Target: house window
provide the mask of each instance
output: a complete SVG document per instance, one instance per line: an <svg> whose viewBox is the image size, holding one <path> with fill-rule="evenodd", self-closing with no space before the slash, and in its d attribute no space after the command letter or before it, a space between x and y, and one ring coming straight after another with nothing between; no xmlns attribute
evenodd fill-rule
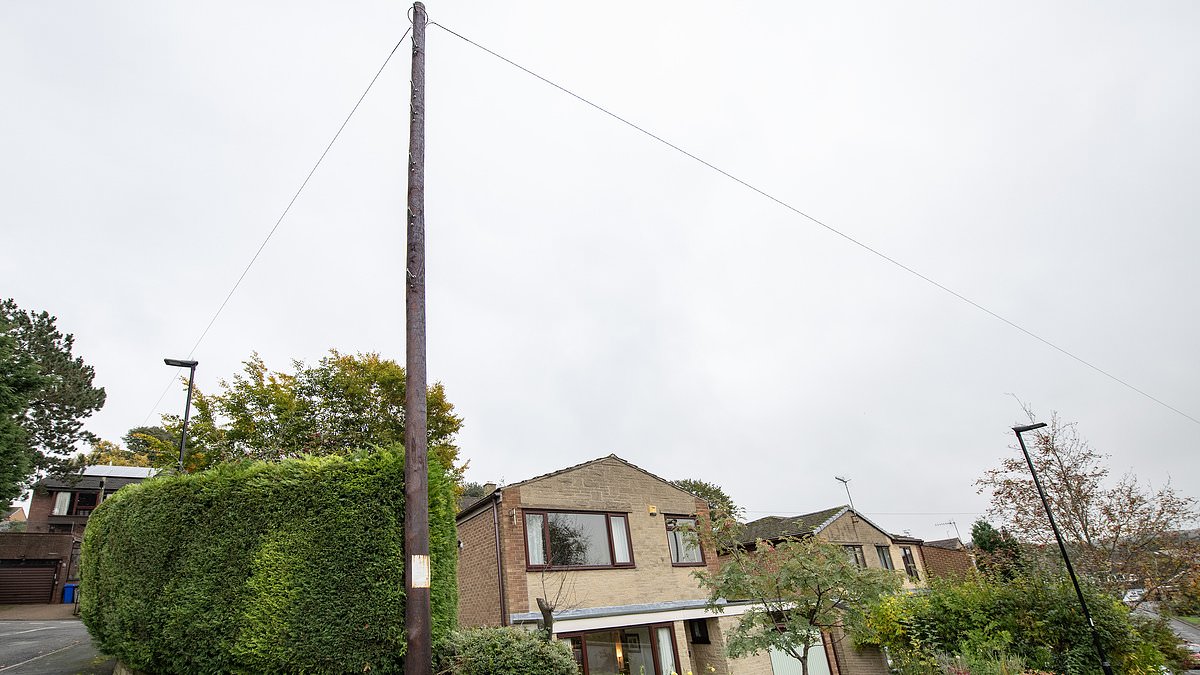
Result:
<svg viewBox="0 0 1200 675"><path fill-rule="evenodd" d="M685 621L689 640L692 644L710 644L710 640L707 623L706 619L694 619Z"/></svg>
<svg viewBox="0 0 1200 675"><path fill-rule="evenodd" d="M861 569L866 569L866 560L863 548L861 545L844 545L844 548L852 561Z"/></svg>
<svg viewBox="0 0 1200 675"><path fill-rule="evenodd" d="M901 546L902 558L905 568L906 573L912 581L916 582L920 581L919 575L911 547L907 546Z"/></svg>
<svg viewBox="0 0 1200 675"><path fill-rule="evenodd" d="M68 515L70 506L71 496L71 492L55 492L55 500L51 515L61 516L64 515Z"/></svg>
<svg viewBox="0 0 1200 675"><path fill-rule="evenodd" d="M693 517L666 516L665 520L667 532L668 544L673 565L704 565L703 556L696 527L698 521Z"/></svg>
<svg viewBox="0 0 1200 675"><path fill-rule="evenodd" d="M668 675L681 672L675 643L674 632L670 624L632 627L560 636L570 642L575 659L583 675Z"/></svg>
<svg viewBox="0 0 1200 675"><path fill-rule="evenodd" d="M895 569L889 546L876 546L878 558L882 569L889 570L893 570Z"/></svg>
<svg viewBox="0 0 1200 675"><path fill-rule="evenodd" d="M626 515L609 513L535 512L525 511L525 527L528 568L593 568L633 566L633 559Z"/></svg>
<svg viewBox="0 0 1200 675"><path fill-rule="evenodd" d="M74 504L72 510L72 515L89 515L92 510L97 506L98 500L98 494L91 492L80 492L75 494Z"/></svg>

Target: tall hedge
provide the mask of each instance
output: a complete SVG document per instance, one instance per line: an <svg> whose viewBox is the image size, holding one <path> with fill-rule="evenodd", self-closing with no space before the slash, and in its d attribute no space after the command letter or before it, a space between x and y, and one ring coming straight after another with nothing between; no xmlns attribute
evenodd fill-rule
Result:
<svg viewBox="0 0 1200 675"><path fill-rule="evenodd" d="M122 489L97 508L89 520L82 549L82 619L101 650L132 667L156 673L333 673L392 672L402 670L405 639L403 553L404 488L403 449L394 448L355 455L224 466L192 475L158 478ZM456 542L453 485L445 470L431 460L429 476L433 630L435 641L447 635L456 624Z"/></svg>

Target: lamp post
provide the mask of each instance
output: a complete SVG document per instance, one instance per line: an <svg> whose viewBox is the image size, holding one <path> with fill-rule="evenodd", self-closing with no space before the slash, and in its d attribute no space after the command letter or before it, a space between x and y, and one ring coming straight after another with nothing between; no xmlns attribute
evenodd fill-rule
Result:
<svg viewBox="0 0 1200 675"><path fill-rule="evenodd" d="M1113 675L1113 671L1101 644L1098 632L1089 611L1083 594L1069 558L1063 539L1055 522L1046 496L1035 469L1030 455L1023 440L1022 433L1042 428L1048 426L1043 421L1029 425L1012 427L1024 455L1054 534L1062 556L1082 609L1084 617L1090 629L1095 649L1100 659L1102 668L1105 675Z"/></svg>
<svg viewBox="0 0 1200 675"><path fill-rule="evenodd" d="M185 412L180 440L179 459L178 463L180 474L184 469L184 456L186 444L186 438L190 413L190 405L192 397L194 382L194 376L198 361L194 360L184 360L165 358L164 363L169 366L189 368L189 373L188 390L185 408Z"/></svg>

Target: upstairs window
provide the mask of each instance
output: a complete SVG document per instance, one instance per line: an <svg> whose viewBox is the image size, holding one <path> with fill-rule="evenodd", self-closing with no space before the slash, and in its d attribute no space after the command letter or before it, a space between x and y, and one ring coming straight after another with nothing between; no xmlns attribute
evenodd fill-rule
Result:
<svg viewBox="0 0 1200 675"><path fill-rule="evenodd" d="M696 526L697 522L694 517L669 516L665 517L670 554L673 565L703 565L704 561Z"/></svg>
<svg viewBox="0 0 1200 675"><path fill-rule="evenodd" d="M889 570L893 570L895 569L889 546L876 546L878 556L882 569Z"/></svg>
<svg viewBox="0 0 1200 675"><path fill-rule="evenodd" d="M919 575L911 547L907 546L901 546L902 558L905 568L906 573L911 580L915 582L921 581Z"/></svg>
<svg viewBox="0 0 1200 675"><path fill-rule="evenodd" d="M845 545L842 547L846 550L848 557L861 569L865 569L867 566L864 551L862 545Z"/></svg>
<svg viewBox="0 0 1200 675"><path fill-rule="evenodd" d="M596 568L633 566L632 549L626 514L603 513L557 512L525 511L525 524L527 563L529 568Z"/></svg>

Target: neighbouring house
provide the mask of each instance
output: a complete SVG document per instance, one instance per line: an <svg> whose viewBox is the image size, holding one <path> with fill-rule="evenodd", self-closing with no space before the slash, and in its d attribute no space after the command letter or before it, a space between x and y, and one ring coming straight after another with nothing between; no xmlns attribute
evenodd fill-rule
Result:
<svg viewBox="0 0 1200 675"><path fill-rule="evenodd" d="M903 576L904 588L913 590L924 586L928 576L921 549L922 539L889 533L850 507L843 505L792 517L770 516L745 523L740 538L740 545L752 550L758 541L777 543L787 538L817 537L830 543L843 546L847 553L860 567L895 571ZM823 634L825 663L810 663L810 673L874 674L885 675L890 671L883 651L873 647L860 648L853 645L842 630L837 629Z"/></svg>
<svg viewBox="0 0 1200 675"><path fill-rule="evenodd" d="M707 503L669 482L614 455L609 456L491 490L461 510L457 517L458 539L459 624L465 627L509 625L548 628L557 639L570 641L583 675L665 675L688 672L751 675L792 672L772 669L770 657L727 660L721 634L748 604L728 603L724 615L706 611L706 594L691 573L698 569L716 570L717 553L688 530L707 516Z"/></svg>
<svg viewBox="0 0 1200 675"><path fill-rule="evenodd" d="M79 472L63 476L45 478L34 485L27 523L27 532L63 533L81 536L91 512L107 497L126 485L139 482L153 475L158 471L154 468L102 465L85 467Z"/></svg>
<svg viewBox="0 0 1200 675"><path fill-rule="evenodd" d="M18 506L12 506L0 514L0 531L9 530L18 524L26 522L26 513L24 507Z"/></svg>
<svg viewBox="0 0 1200 675"><path fill-rule="evenodd" d="M140 467L90 466L68 476L44 478L34 485L24 532L0 532L0 604L59 602L63 600L65 587L79 579L79 550L88 516L106 497L128 484L141 481L154 474L154 469Z"/></svg>
<svg viewBox="0 0 1200 675"><path fill-rule="evenodd" d="M921 555L928 573L931 577L946 578L960 578L968 574L975 569L975 559L958 537L939 540L926 541L921 544Z"/></svg>

